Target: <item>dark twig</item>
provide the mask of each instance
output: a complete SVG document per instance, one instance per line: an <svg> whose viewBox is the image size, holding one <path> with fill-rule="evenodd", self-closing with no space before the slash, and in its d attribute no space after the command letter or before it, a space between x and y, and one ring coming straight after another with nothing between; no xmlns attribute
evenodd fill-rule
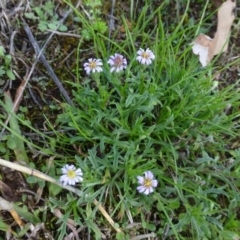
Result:
<svg viewBox="0 0 240 240"><path fill-rule="evenodd" d="M26 23L24 19L22 19L23 23L23 26L26 33L34 49L36 54L38 55L40 54L40 57L41 60L48 72L50 76L59 89L60 91L63 95L67 102L71 105L73 105L72 101L69 96L65 89L64 88L62 84L59 80L52 68L46 59L45 55L42 53L40 53L41 51L41 50L30 29Z"/></svg>
<svg viewBox="0 0 240 240"><path fill-rule="evenodd" d="M30 29L23 18L22 19L24 26L25 32L28 34L27 32L29 32L29 34L28 36L33 46L35 51L37 55L37 57L33 65L35 69L35 67L39 59L40 58L47 69L50 75L55 83L59 88L61 92L69 104L73 105L72 101L63 87L61 83L58 79L50 65L48 63L44 55L43 56L43 51L46 47L50 41L52 37L58 29L60 26L67 18L72 11L71 7L64 15L62 19L59 22L59 23L56 28L50 35L46 41L44 45L41 50L32 34L31 30ZM82 4L81 0L79 0L75 7L76 8L78 8ZM32 70L30 73L30 75L32 74ZM30 77L30 76L28 76L28 80ZM26 31L26 29L29 30L29 31ZM30 35L31 35L31 39L30 39ZM47 64L48 66L48 67L46 66Z"/></svg>
<svg viewBox="0 0 240 240"><path fill-rule="evenodd" d="M167 239L170 228L170 224L168 223L165 227L164 232L162 238L162 240L163 240ZM173 215L172 216L171 214L170 219L172 222Z"/></svg>

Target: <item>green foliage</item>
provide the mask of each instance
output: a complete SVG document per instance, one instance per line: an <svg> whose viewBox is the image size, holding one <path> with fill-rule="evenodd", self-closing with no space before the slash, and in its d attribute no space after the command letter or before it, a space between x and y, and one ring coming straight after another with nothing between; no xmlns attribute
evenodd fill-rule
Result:
<svg viewBox="0 0 240 240"><path fill-rule="evenodd" d="M15 80L15 76L12 71L11 69L11 65L12 57L10 55L6 54L5 50L3 46L0 46L0 78L2 79L6 77L6 76L11 80ZM0 82L1 84L1 79Z"/></svg>
<svg viewBox="0 0 240 240"><path fill-rule="evenodd" d="M239 199L240 195L236 190L239 184L239 177L235 174L236 183L231 181L235 167L240 159L235 159L236 163L227 166L228 156L227 144L238 135L238 130L233 121L239 114L237 107L239 100L239 96L235 94L234 85L218 90L218 85L213 80L211 67L204 69L200 67L194 58L189 48L182 49L186 44L184 36L194 36L194 29L188 29L180 30L181 22L170 36L160 18L162 5L150 17L147 13L147 7L138 17L138 21L134 29L128 30L126 25L126 40L119 44L109 39L111 55L116 52L125 54L129 60L129 65L126 71L118 74L110 73L106 63L108 54L106 48L106 38L98 34L94 34L94 27L89 26L94 38L96 56L101 56L104 61L104 69L102 73L88 76L80 79L81 84L70 82L74 98L75 106L64 105L64 113L58 116L59 129L64 129L68 134L64 135L58 134L59 139L71 145L80 146L82 156L75 156L76 165L82 169L84 173L83 191L89 198L77 200L79 204L89 203L90 199L97 198L101 199L103 192L105 196L104 202L111 211L112 218L120 218L119 224L126 233L117 235L117 239L128 239L129 231L124 227L128 221L127 214L133 218L135 223L141 221L142 229L130 233L137 235L145 231L154 232L159 236L165 235L173 239L209 239L220 238L225 230L224 221L224 214L226 206L221 208L219 199L225 199L228 204L234 199ZM136 191L137 183L137 176L142 175L145 170L151 170L157 177L159 185L155 193L149 196L142 196ZM146 48L150 46L157 56L152 65L147 67L139 65L136 61L136 42L143 41L138 47ZM148 213L155 213L160 221L157 227L150 221L146 221L144 216ZM160 23L149 32L145 34L154 15ZM227 114L225 110L230 104L235 111L231 114ZM237 206L232 204L232 211L236 210ZM94 212L91 217L95 218Z"/></svg>
<svg viewBox="0 0 240 240"><path fill-rule="evenodd" d="M239 109L240 96L236 92L237 83L224 88L218 86L218 82L214 79L214 70L212 66L201 68L189 46L196 33L205 26L195 26L193 20L186 23L189 1L181 1L187 11L178 15L171 27L162 17L166 14L171 1L166 1L155 9L151 6L158 1L149 1L137 12L134 8L135 1L131 1L130 17L135 21L129 30L128 19L122 16L125 34L120 39L106 38L107 24L101 12L103 6L101 0L96 1L84 0L88 15L84 11L75 9L73 19L79 24L82 38L79 43L76 64L76 80L67 81L72 91L74 105L63 104L50 106L62 112L55 121L46 119L46 126L52 131L50 136L34 129L21 113L12 119L27 127L43 139L42 146L34 146L33 150L38 151L44 157L39 170L59 179L60 169L65 163L71 163L82 169L84 181L77 186L84 193L79 197L62 191L53 184L47 184L32 176L27 178L28 183L33 184L45 189L48 200L43 210L39 208L28 214L25 206L19 211L25 219L36 224L40 222L54 223L55 239L64 239L68 233L68 222L73 219L75 226L87 226L87 230L92 239L101 239L105 228L111 239L131 239L136 237L142 240L144 236L168 239L218 239L223 240L239 238L239 218L238 214L240 197L240 150L231 146L239 134L238 118L240 114ZM43 6L33 6L33 13L24 13L26 17L38 23L39 30L55 29L59 22L54 12L54 4L48 0ZM137 192L137 176L142 176L145 170L151 170L158 181L158 185L153 194L146 196ZM13 122L13 127L7 128L12 135L5 135L0 145L0 152L9 158L9 150L19 147L14 137L18 137L30 146L34 145L22 137L17 124ZM120 53L127 57L128 65L126 71L111 74L106 60L114 53ZM89 57L89 43L92 55L103 60L103 72L86 76L83 71L82 66ZM142 66L136 60L136 52L140 47L145 49L149 47L157 56L150 66ZM98 200L123 232L117 233L110 229L109 224L93 203L94 199ZM57 209L64 215L48 222L49 215ZM46 82L39 79L43 91L47 89ZM47 160L53 155L55 160ZM231 105L231 111L225 110ZM71 6L71 2L65 1Z"/></svg>
<svg viewBox="0 0 240 240"><path fill-rule="evenodd" d="M16 160L28 163L29 161L24 145L24 144L23 140L18 136L21 136L21 132L19 126L18 120L13 114L11 115L11 112L13 108L13 103L11 97L8 93L5 93L4 96L5 103L6 105L6 109L8 113L11 117L9 122L11 128L14 133L11 134L10 138L8 138L7 145L10 149L14 150Z"/></svg>
<svg viewBox="0 0 240 240"><path fill-rule="evenodd" d="M90 1L86 0L85 3L88 8L88 12L87 14L88 20L84 15L76 9L74 9L77 16L74 19L75 22L80 22L81 24L81 35L83 38L83 40L89 41L93 39L96 33L97 34L106 34L108 29L108 25L105 20L105 19L102 18L101 6L102 8L102 0L92 1ZM68 1L68 0L64 1L71 6L73 7L71 2Z"/></svg>
<svg viewBox="0 0 240 240"><path fill-rule="evenodd" d="M68 30L66 26L60 23L59 19L58 21L58 17L54 12L55 4L51 1L47 1L46 3L40 6L33 6L33 12L25 13L25 17L34 21L37 21L38 23L38 29L43 32L45 32L47 29L63 31L64 32Z"/></svg>

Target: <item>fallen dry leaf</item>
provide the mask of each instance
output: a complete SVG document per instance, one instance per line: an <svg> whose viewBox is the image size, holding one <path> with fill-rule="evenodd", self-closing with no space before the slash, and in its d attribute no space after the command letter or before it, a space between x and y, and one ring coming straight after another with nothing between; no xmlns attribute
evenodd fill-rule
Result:
<svg viewBox="0 0 240 240"><path fill-rule="evenodd" d="M208 57L209 47L212 41L212 39L206 35L202 34L200 34L195 40L193 45L192 48L194 54L199 55L199 58L200 62L204 68L207 65L208 61Z"/></svg>
<svg viewBox="0 0 240 240"><path fill-rule="evenodd" d="M232 0L228 0L222 4L218 11L218 20L217 31L215 35L211 45L209 49L209 59L212 59L213 56L216 55L221 52L221 49L223 52L227 51L228 47L228 40L231 28L233 22L235 17L233 13L233 10L236 6L236 1L232 3Z"/></svg>
<svg viewBox="0 0 240 240"><path fill-rule="evenodd" d="M194 54L199 55L199 59L202 65L202 66L206 66L211 60L213 56L218 54L222 51L223 52L227 51L228 47L228 40L230 33L231 27L235 17L233 13L233 10L236 6L236 0L234 3L232 0L228 0L222 4L218 11L218 20L217 31L213 39L203 34L201 34L194 40L192 49Z"/></svg>

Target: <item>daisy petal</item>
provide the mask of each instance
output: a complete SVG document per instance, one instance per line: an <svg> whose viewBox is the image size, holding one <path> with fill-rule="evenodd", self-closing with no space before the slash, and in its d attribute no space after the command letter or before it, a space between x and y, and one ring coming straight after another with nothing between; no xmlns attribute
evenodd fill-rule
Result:
<svg viewBox="0 0 240 240"><path fill-rule="evenodd" d="M144 51L141 47L137 52L138 57L137 55L136 59L137 61L144 65L150 65L155 58L155 56L152 51L148 48L145 50Z"/></svg>
<svg viewBox="0 0 240 240"><path fill-rule="evenodd" d="M117 53L113 54L115 55L110 56L109 60L107 62L110 66L111 67L110 72L117 71L115 72L119 72L125 69L126 69L127 65L127 61L126 58L125 58L121 55Z"/></svg>
<svg viewBox="0 0 240 240"><path fill-rule="evenodd" d="M77 168L73 165L67 165L67 164L61 169L63 174L60 178L60 182L64 185L74 185L78 182L82 182L83 180L83 174L81 169L75 169Z"/></svg>
<svg viewBox="0 0 240 240"><path fill-rule="evenodd" d="M148 170L144 172L144 177L142 176L137 176L137 178L139 186L137 187L137 191L140 193L147 195L148 195L153 192L155 187L157 187L158 183L158 182L155 178L154 180L154 176L152 172Z"/></svg>
<svg viewBox="0 0 240 240"><path fill-rule="evenodd" d="M103 70L102 67L103 64L101 59L99 59L91 58L87 60L89 61L83 64L84 68L84 69L88 75L89 74L92 72L94 73L97 72L101 72Z"/></svg>

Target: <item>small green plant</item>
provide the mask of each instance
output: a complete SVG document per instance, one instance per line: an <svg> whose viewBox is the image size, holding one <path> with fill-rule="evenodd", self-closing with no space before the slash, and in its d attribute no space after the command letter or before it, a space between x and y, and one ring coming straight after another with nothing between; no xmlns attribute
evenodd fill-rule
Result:
<svg viewBox="0 0 240 240"><path fill-rule="evenodd" d="M33 12L27 13L25 13L25 17L34 21L37 21L38 23L38 27L40 31L45 32L47 29L56 30L58 26L58 29L59 31L63 31L63 32L67 31L67 27L59 22L58 16L54 13L54 3L51 1L47 1L44 5L31 8L33 9Z"/></svg>
<svg viewBox="0 0 240 240"><path fill-rule="evenodd" d="M88 10L88 21L84 18L83 17L79 11L76 11L77 17L74 17L75 21L82 23L81 36L82 36L84 40L88 41L92 40L94 36L93 32L101 34L105 34L107 32L108 28L106 21L102 18L102 11L101 13L102 7L102 0L93 1L85 0L84 3ZM89 23L91 26L90 28L88 25ZM69 4L68 0L66 2Z"/></svg>
<svg viewBox="0 0 240 240"><path fill-rule="evenodd" d="M12 71L11 69L11 65L12 59L11 55L6 54L6 52L3 46L0 46L0 77L2 80L4 76L7 75L7 77L11 80L15 80L15 76ZM2 81L1 79L0 82Z"/></svg>

